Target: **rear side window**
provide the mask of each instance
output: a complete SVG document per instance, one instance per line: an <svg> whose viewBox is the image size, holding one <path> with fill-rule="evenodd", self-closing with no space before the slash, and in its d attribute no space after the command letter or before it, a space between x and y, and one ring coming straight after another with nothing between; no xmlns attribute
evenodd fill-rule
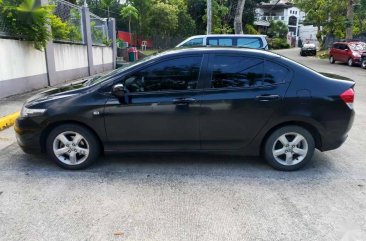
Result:
<svg viewBox="0 0 366 241"><path fill-rule="evenodd" d="M247 38L238 38L237 41L237 46L240 47L257 48L261 48L262 46L262 40L259 38L255 38L249 37Z"/></svg>
<svg viewBox="0 0 366 241"><path fill-rule="evenodd" d="M207 45L214 46L233 46L233 39L231 38L208 38L208 42Z"/></svg>
<svg viewBox="0 0 366 241"><path fill-rule="evenodd" d="M264 61L261 59L237 56L225 56L215 55L213 63L213 69L211 83L211 88L221 88L244 87L254 87L262 85L263 73L263 65Z"/></svg>
<svg viewBox="0 0 366 241"><path fill-rule="evenodd" d="M182 46L202 46L203 44L203 38L195 38L193 39L192 39L183 44Z"/></svg>
<svg viewBox="0 0 366 241"><path fill-rule="evenodd" d="M288 69L283 66L270 61L266 61L265 64L264 70L264 74L263 85L271 85L283 83L288 79L290 73Z"/></svg>

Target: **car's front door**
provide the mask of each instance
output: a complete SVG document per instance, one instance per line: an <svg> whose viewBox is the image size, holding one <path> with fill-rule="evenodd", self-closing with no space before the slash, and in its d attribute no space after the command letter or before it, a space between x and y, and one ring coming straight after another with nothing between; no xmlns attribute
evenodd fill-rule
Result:
<svg viewBox="0 0 366 241"><path fill-rule="evenodd" d="M212 73L206 86L204 98L201 103L202 110L200 120L201 145L202 149L240 149L246 147L266 123L277 108L280 108L281 102L287 88L291 73L289 69L277 63L259 58L256 58L243 55L216 55L210 57L210 61L209 68Z"/></svg>
<svg viewBox="0 0 366 241"><path fill-rule="evenodd" d="M120 81L126 88L126 98L127 102L112 96L106 103L105 112L105 124L108 141L106 149L129 150L165 150L196 149L200 149L199 132L199 123L200 101L202 93L199 84L199 75L203 59L203 55L192 55L167 59L133 72Z"/></svg>

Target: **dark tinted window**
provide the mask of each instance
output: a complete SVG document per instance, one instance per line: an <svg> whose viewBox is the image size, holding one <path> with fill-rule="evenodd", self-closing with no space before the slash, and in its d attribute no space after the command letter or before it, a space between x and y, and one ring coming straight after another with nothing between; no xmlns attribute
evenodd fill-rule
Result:
<svg viewBox="0 0 366 241"><path fill-rule="evenodd" d="M260 38L254 37L248 37L244 38L237 38L237 46L240 47L258 48L261 48L262 46L262 42Z"/></svg>
<svg viewBox="0 0 366 241"><path fill-rule="evenodd" d="M169 60L153 65L133 74L126 79L125 79L124 83L127 89L131 92L142 92L157 91L180 90L186 90L195 89L197 86L198 78L201 64L202 56L192 56L190 57L185 57Z"/></svg>
<svg viewBox="0 0 366 241"><path fill-rule="evenodd" d="M203 44L203 38L195 38L193 39L192 39L183 44L182 46L202 46Z"/></svg>
<svg viewBox="0 0 366 241"><path fill-rule="evenodd" d="M208 38L208 45L213 46L233 46L233 39L231 38Z"/></svg>
<svg viewBox="0 0 366 241"><path fill-rule="evenodd" d="M254 58L250 58L237 56L215 56L213 63L213 69L211 85L212 88L242 87L253 87L262 85L263 69L263 60Z"/></svg>
<svg viewBox="0 0 366 241"><path fill-rule="evenodd" d="M282 83L286 81L288 77L289 73L289 70L281 65L268 61L266 61L265 64L265 71L263 82L264 85L270 85Z"/></svg>

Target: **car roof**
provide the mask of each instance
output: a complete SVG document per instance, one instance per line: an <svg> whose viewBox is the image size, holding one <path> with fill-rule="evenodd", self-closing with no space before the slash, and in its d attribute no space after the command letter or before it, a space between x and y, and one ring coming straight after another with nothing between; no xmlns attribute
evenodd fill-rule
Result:
<svg viewBox="0 0 366 241"><path fill-rule="evenodd" d="M200 37L265 37L268 35L261 35L257 34L259 35L249 34L210 34L208 35L197 35L189 37L188 39Z"/></svg>
<svg viewBox="0 0 366 241"><path fill-rule="evenodd" d="M220 53L225 54L223 53L238 54L242 54L244 53L263 57L272 58L281 57L281 55L268 51L258 49L248 48L242 48L222 47L196 47L192 48L184 48L168 50L159 54L159 56L166 56L178 54L193 54L202 53L200 54L209 53Z"/></svg>
<svg viewBox="0 0 366 241"><path fill-rule="evenodd" d="M343 41L345 42L339 41L341 42L335 42L332 44L350 44L355 43L353 44L358 43L365 43L362 41Z"/></svg>

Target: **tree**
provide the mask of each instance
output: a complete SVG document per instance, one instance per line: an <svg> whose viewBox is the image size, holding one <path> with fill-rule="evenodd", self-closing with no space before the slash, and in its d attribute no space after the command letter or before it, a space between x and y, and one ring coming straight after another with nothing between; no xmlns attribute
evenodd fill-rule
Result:
<svg viewBox="0 0 366 241"><path fill-rule="evenodd" d="M295 2L299 7L301 9L307 13L306 20L305 20L307 24L312 24L317 27L317 32L316 37L321 46L323 46L323 35L329 34L334 35L339 38L344 38L345 34L346 19L347 7L347 0L334 1L332 0L295 0Z"/></svg>
<svg viewBox="0 0 366 241"><path fill-rule="evenodd" d="M51 14L52 8L51 6L41 6L34 0L12 1L4 1L0 7L0 14L4 16L4 21L11 35L16 36L29 41L33 41L35 49L42 50L46 46L47 42L51 37L51 34L47 26L50 22L49 15Z"/></svg>
<svg viewBox="0 0 366 241"><path fill-rule="evenodd" d="M235 34L243 34L243 31L242 18L245 2L245 0L238 0L238 3L236 9L234 23L234 28Z"/></svg>
<svg viewBox="0 0 366 241"><path fill-rule="evenodd" d="M170 36L174 34L178 27L178 11L179 13L177 6L174 6L167 3L161 2L157 2L157 3L153 5L150 14L150 26L151 34L155 33L153 34L159 33L163 39L165 39Z"/></svg>
<svg viewBox="0 0 366 241"><path fill-rule="evenodd" d="M136 8L131 5L126 5L121 11L121 16L126 19L128 19L129 30L130 36L130 43L132 43L132 37L131 26L131 22L134 18L134 20L138 19L138 12Z"/></svg>
<svg viewBox="0 0 366 241"><path fill-rule="evenodd" d="M281 21L272 21L270 24L268 34L269 37L273 38L277 38L286 39L288 31L288 27L286 24Z"/></svg>

